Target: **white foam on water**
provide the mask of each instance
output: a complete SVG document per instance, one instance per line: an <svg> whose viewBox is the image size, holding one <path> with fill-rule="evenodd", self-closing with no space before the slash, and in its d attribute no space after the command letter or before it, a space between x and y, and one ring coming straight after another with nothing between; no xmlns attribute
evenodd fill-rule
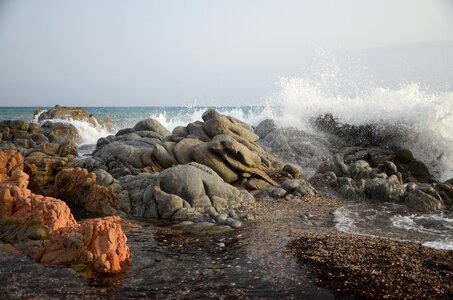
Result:
<svg viewBox="0 0 453 300"><path fill-rule="evenodd" d="M82 139L79 145L96 144L99 138L107 136L111 134L107 129L99 125L97 128L93 126L89 123L84 121L67 119L47 119L41 122L47 122L47 121L56 123L71 124L76 128Z"/></svg>
<svg viewBox="0 0 453 300"><path fill-rule="evenodd" d="M337 231L368 236L387 238L394 240L420 242L424 246L438 249L453 250L453 214L443 212L432 214L417 214L411 213L403 206L388 203L380 205L368 204L363 204L351 205L339 208L333 213Z"/></svg>
<svg viewBox="0 0 453 300"><path fill-rule="evenodd" d="M423 243L423 247L424 246L437 249L446 250L453 250L453 240L449 240L444 241L439 241L427 242Z"/></svg>
<svg viewBox="0 0 453 300"><path fill-rule="evenodd" d="M330 113L343 123L354 125L374 124L387 128L398 128L406 131L410 134L402 141L400 146L409 148L417 158L425 162L439 179L445 180L453 177L453 114L453 92L435 93L423 90L421 86L415 83L403 85L398 88L389 88L376 86L370 83L352 95L343 94L330 88L329 83L321 80L320 81L298 77L280 79L280 94L276 97L280 107L280 115L275 118L283 126L291 126L306 130L311 130L311 120L326 113Z"/></svg>
<svg viewBox="0 0 453 300"><path fill-rule="evenodd" d="M351 210L347 209L347 207L343 207L338 209L334 212L334 219L336 224L336 228L338 231L350 233L356 233L357 229L357 227L355 223L355 219L358 217L358 213L354 212Z"/></svg>
<svg viewBox="0 0 453 300"><path fill-rule="evenodd" d="M224 107L220 106L214 108L221 113L235 118L253 126L257 125L263 120L276 117L272 107L268 106L254 109L248 109L251 111L246 111L247 109L240 107ZM166 111L150 115L149 117L155 119L171 132L176 126L187 126L188 123L198 121L202 121L202 114L209 108L194 108L188 113L175 116L167 113Z"/></svg>

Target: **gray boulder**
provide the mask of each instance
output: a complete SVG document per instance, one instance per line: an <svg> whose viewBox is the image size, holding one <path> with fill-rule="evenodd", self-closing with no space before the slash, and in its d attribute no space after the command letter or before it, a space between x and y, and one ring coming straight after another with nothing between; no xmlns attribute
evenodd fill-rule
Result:
<svg viewBox="0 0 453 300"><path fill-rule="evenodd" d="M151 118L150 118L138 122L133 128L136 131L152 131L157 133L161 135L162 136L166 136L171 134L165 127L156 120Z"/></svg>
<svg viewBox="0 0 453 300"><path fill-rule="evenodd" d="M312 195L316 194L316 190L314 189L312 185L303 179L287 179L282 183L281 188L285 190L287 193L292 194L297 196L301 196Z"/></svg>
<svg viewBox="0 0 453 300"><path fill-rule="evenodd" d="M402 192L403 188L398 179L395 175L390 176L392 177L386 178L381 178L379 177L371 179L366 179L365 184L364 191L367 198L372 200L381 201L379 202L386 201L394 201L398 200Z"/></svg>
<svg viewBox="0 0 453 300"><path fill-rule="evenodd" d="M148 187L144 193L138 212L139 216L178 219L185 219L195 217L208 212L212 208L219 212L237 208L254 202L254 198L249 193L240 190L226 183L211 169L203 165L195 163L191 163L184 165L180 165L166 169L158 175L152 189Z"/></svg>

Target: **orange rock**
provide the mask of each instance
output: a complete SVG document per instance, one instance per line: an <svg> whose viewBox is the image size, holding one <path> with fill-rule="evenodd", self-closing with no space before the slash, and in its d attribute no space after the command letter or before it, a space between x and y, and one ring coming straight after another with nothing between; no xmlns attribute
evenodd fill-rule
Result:
<svg viewBox="0 0 453 300"><path fill-rule="evenodd" d="M0 181L2 181L10 176L15 169L18 169L23 170L23 164L24 162L22 157L19 152L12 150L2 150L4 151L0 151Z"/></svg>
<svg viewBox="0 0 453 300"><path fill-rule="evenodd" d="M65 156L61 156L60 153L65 154L64 152L65 144L60 145L53 143L48 143L36 148L25 156L24 169L26 173L30 175L30 183L29 188L35 193L55 197L56 195L54 191L54 179L58 172L73 162L76 157L71 153Z"/></svg>
<svg viewBox="0 0 453 300"><path fill-rule="evenodd" d="M84 208L85 210L110 215L116 212L117 204L117 194L113 192L110 188L96 183L96 173L90 173L85 169L77 167L78 168L68 168L59 172L55 178L55 191L60 198L64 199L68 203L76 204Z"/></svg>
<svg viewBox="0 0 453 300"><path fill-rule="evenodd" d="M122 265L130 258L130 252L126 243L127 239L121 227L119 217L112 217L88 220L78 225L65 202L54 198L34 194L27 188L29 176L22 171L23 165L21 155L12 151L0 151L0 219L0 238L6 241L16 243L19 248L37 261L49 264L83 264L100 273L114 273L122 270Z"/></svg>

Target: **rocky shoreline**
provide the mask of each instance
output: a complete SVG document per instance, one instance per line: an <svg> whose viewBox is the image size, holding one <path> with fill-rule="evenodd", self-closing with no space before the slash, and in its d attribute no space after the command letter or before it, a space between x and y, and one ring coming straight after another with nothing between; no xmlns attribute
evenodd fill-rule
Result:
<svg viewBox="0 0 453 300"><path fill-rule="evenodd" d="M332 212L348 203L366 201L399 203L414 211L429 213L453 209L453 178L441 183L430 174L427 166L415 158L409 150L397 147L398 131L393 135L376 130L371 126L357 127L340 124L331 116L321 117L313 122L323 134L307 133L288 128L280 128L270 120L263 121L256 128L211 109L207 110L199 121L176 127L171 133L154 119L142 120L133 127L114 132L113 124L107 120L100 121L82 109L57 106L48 111L36 111L39 124L17 120L0 122L0 238L37 261L45 264L62 265L106 275L124 272L130 260L139 259L129 248L123 226L134 226L123 220L167 220L171 226L163 227L163 231L182 232L183 236L221 234L250 227L252 231L269 236L275 249L290 243L285 255L295 253L309 267L317 283L333 291L336 296L362 296L368 298L451 297L451 289L446 283L452 276L451 252L427 249L418 244L337 233ZM79 132L69 123L58 120L76 120L103 127L116 134L99 139L91 156L78 157ZM77 223L70 212L74 208L103 216ZM255 247L265 247L264 242L252 237Z"/></svg>

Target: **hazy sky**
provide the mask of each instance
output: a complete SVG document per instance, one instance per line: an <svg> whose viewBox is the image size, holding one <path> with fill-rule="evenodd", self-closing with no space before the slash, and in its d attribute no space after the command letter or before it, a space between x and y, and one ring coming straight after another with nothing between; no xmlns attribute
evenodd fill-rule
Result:
<svg viewBox="0 0 453 300"><path fill-rule="evenodd" d="M42 0L38 1L0 0L0 105L42 106L55 104L89 106L182 105L203 104L257 104L274 89L278 76L305 76L306 66L322 48L335 53L367 53L368 49L401 49L415 44L433 48L453 45L453 0L376 0L308 1L264 0L146 1ZM453 55L437 58L440 67L453 64ZM439 73L453 79L445 66ZM430 77L436 78L436 68L432 68Z"/></svg>

